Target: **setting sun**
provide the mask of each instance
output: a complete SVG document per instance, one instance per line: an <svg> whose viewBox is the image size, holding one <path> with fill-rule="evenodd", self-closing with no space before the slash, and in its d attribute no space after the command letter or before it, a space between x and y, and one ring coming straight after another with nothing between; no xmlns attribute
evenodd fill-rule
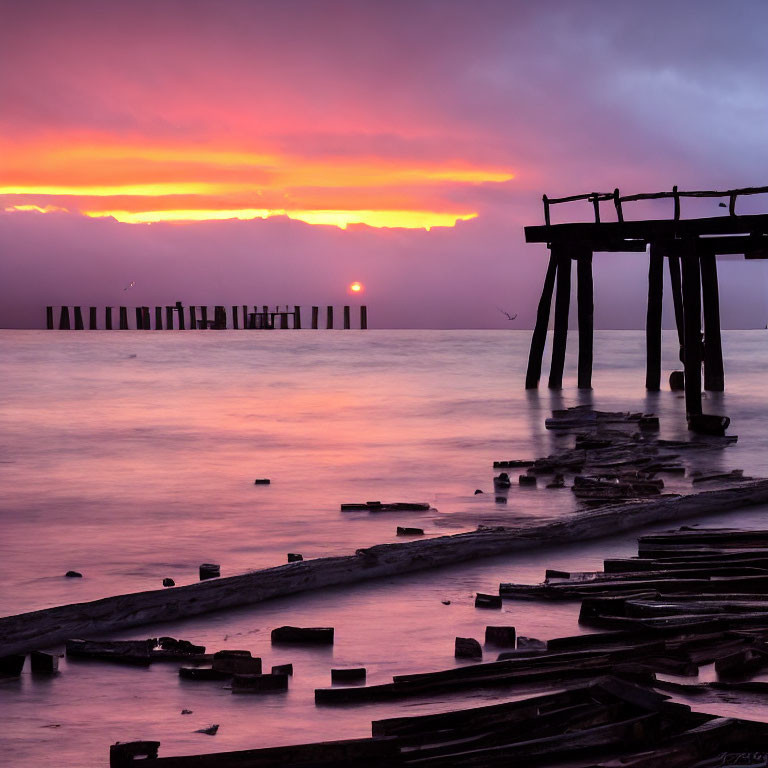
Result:
<svg viewBox="0 0 768 768"><path fill-rule="evenodd" d="M363 290L363 285L359 282L356 281L349 285L349 291L352 293L361 293Z"/></svg>

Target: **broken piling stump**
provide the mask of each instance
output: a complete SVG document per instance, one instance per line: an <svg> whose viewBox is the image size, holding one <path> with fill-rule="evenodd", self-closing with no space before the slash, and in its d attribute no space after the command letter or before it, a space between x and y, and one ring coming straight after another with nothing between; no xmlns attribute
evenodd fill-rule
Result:
<svg viewBox="0 0 768 768"><path fill-rule="evenodd" d="M220 577L220 565L208 563L204 563L199 566L199 580L202 581L209 579Z"/></svg>
<svg viewBox="0 0 768 768"><path fill-rule="evenodd" d="M58 671L59 659L59 654L51 653L40 651L32 651L30 655L31 669L32 673L47 674L53 674Z"/></svg>
<svg viewBox="0 0 768 768"><path fill-rule="evenodd" d="M24 654L14 654L11 655L0 657L0 678L15 678L20 676L26 657Z"/></svg>
<svg viewBox="0 0 768 768"><path fill-rule="evenodd" d="M477 593L475 599L474 607L479 608L500 609L502 606L502 599L500 595L494 595L481 593Z"/></svg>
<svg viewBox="0 0 768 768"><path fill-rule="evenodd" d="M482 658L482 649L479 642L472 638L455 637L455 652L454 654L456 658Z"/></svg>
<svg viewBox="0 0 768 768"><path fill-rule="evenodd" d="M367 675L366 668L362 667L356 668L339 668L331 669L331 683L364 683Z"/></svg>
<svg viewBox="0 0 768 768"><path fill-rule="evenodd" d="M233 675L237 674L252 675L259 675L262 671L262 662L261 658L252 656L250 651L232 650L225 650L214 653L212 661L212 669L215 671Z"/></svg>
<svg viewBox="0 0 768 768"><path fill-rule="evenodd" d="M515 627L509 626L487 626L485 630L485 644L499 647L514 648L516 641L516 632Z"/></svg>
<svg viewBox="0 0 768 768"><path fill-rule="evenodd" d="M288 687L288 674L237 674L232 679L232 693L266 693L287 691Z"/></svg>

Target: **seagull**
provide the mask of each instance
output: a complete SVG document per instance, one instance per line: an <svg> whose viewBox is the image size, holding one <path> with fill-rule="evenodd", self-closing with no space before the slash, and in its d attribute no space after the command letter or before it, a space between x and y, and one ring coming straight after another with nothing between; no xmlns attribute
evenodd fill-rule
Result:
<svg viewBox="0 0 768 768"><path fill-rule="evenodd" d="M126 291L131 288L135 285L135 281L131 281L123 290Z"/></svg>
<svg viewBox="0 0 768 768"><path fill-rule="evenodd" d="M517 315L517 312L513 315L511 315L497 306L497 308L500 312L506 316L508 320L512 321L516 319Z"/></svg>

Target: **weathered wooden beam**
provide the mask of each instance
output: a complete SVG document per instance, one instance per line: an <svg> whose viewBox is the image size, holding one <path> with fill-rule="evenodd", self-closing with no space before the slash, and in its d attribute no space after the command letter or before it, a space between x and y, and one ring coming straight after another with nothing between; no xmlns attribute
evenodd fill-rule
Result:
<svg viewBox="0 0 768 768"><path fill-rule="evenodd" d="M661 219L599 223L569 223L546 226L530 226L525 228L526 243L576 243L587 240L593 242L611 242L628 239L671 239L702 235L717 235L734 234L761 235L768 234L768 213L758 215L726 216L692 219Z"/></svg>
<svg viewBox="0 0 768 768"><path fill-rule="evenodd" d="M577 293L578 317L578 389L591 389L593 358L593 319L594 313L593 290L592 261L592 251L586 251L577 255Z"/></svg>
<svg viewBox="0 0 768 768"><path fill-rule="evenodd" d="M699 256L695 249L695 243L690 243L688 252L682 259L682 278L684 325L684 358L686 411L690 416L702 413L701 398L701 375L702 353L701 324L701 277Z"/></svg>
<svg viewBox="0 0 768 768"><path fill-rule="evenodd" d="M526 389L537 389L540 380L543 355L550 315L552 297L557 269L557 261L555 255L551 253L537 312L536 320L530 347L526 379Z"/></svg>
<svg viewBox="0 0 768 768"><path fill-rule="evenodd" d="M683 362L684 332L684 321L681 272L680 261L679 255L670 255L668 257L668 263L675 318L678 338L680 349L680 361Z"/></svg>
<svg viewBox="0 0 768 768"><path fill-rule="evenodd" d="M664 255L657 244L652 244L649 258L648 297L646 323L646 351L647 355L646 368L646 389L653 391L659 391L661 383L661 361L662 315L663 277Z"/></svg>
<svg viewBox="0 0 768 768"><path fill-rule="evenodd" d="M552 251L557 260L557 271L552 355L548 387L552 389L561 389L566 352L571 286L571 254L569 248L552 245Z"/></svg>
<svg viewBox="0 0 768 768"><path fill-rule="evenodd" d="M724 391L724 373L720 321L719 296L716 257L711 254L706 254L701 257L701 273L704 323L704 389L710 391Z"/></svg>
<svg viewBox="0 0 768 768"><path fill-rule="evenodd" d="M306 560L235 576L208 580L174 588L122 595L0 618L0 657L57 644L67 639L152 623L158 623L334 585L349 585L361 581L411 572L514 551L529 551L532 547L599 538L649 524L768 503L768 479L741 484L736 487L679 497L610 506L575 514L567 519L528 528L492 529L376 546L359 550L354 555Z"/></svg>

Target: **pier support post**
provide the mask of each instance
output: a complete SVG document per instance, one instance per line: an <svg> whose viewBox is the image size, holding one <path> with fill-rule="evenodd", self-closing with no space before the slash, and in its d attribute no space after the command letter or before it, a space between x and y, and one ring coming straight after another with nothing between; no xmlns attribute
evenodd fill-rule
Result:
<svg viewBox="0 0 768 768"><path fill-rule="evenodd" d="M105 309L105 329L109 330L113 330L112 315L112 307L108 305Z"/></svg>
<svg viewBox="0 0 768 768"><path fill-rule="evenodd" d="M294 306L294 329L302 329L301 320L301 306Z"/></svg>
<svg viewBox="0 0 768 768"><path fill-rule="evenodd" d="M226 329L227 327L226 311L224 306L218 305L214 307L214 329Z"/></svg>
<svg viewBox="0 0 768 768"><path fill-rule="evenodd" d="M162 312L162 306L155 306L155 330L163 330Z"/></svg>
<svg viewBox="0 0 768 768"><path fill-rule="evenodd" d="M121 306L119 308L119 330L127 330L129 326L128 327L128 322L127 307Z"/></svg>
<svg viewBox="0 0 768 768"><path fill-rule="evenodd" d="M89 330L98 330L97 315L97 307L89 307Z"/></svg>
<svg viewBox="0 0 768 768"><path fill-rule="evenodd" d="M551 253L545 278L544 285L538 306L536 320L531 342L526 378L526 389L534 389L538 387L541 373L543 355L550 315L551 303L557 268L556 257Z"/></svg>
<svg viewBox="0 0 768 768"><path fill-rule="evenodd" d="M207 305L200 307L201 317L202 329L208 329L208 318Z"/></svg>
<svg viewBox="0 0 768 768"><path fill-rule="evenodd" d="M557 259L557 267L554 327L552 355L548 387L552 389L561 389L566 350L570 300L571 278L571 256L568 248L561 246L552 246Z"/></svg>
<svg viewBox="0 0 768 768"><path fill-rule="evenodd" d="M50 330L54 329L54 315L53 306L46 306L46 329Z"/></svg>
<svg viewBox="0 0 768 768"><path fill-rule="evenodd" d="M183 305L181 301L176 301L175 307L178 313L178 326L179 330L185 330L185 326L184 311ZM173 321L169 325L170 329L174 328L173 327Z"/></svg>
<svg viewBox="0 0 768 768"><path fill-rule="evenodd" d="M136 325L136 330L143 329L143 307L135 307Z"/></svg>
<svg viewBox="0 0 768 768"><path fill-rule="evenodd" d="M367 314L367 306L363 304L360 308L360 329L367 329L368 325Z"/></svg>
<svg viewBox="0 0 768 768"><path fill-rule="evenodd" d="M166 329L171 331L174 327L174 318L173 320L174 307L167 304L165 308L166 312Z"/></svg>
<svg viewBox="0 0 768 768"><path fill-rule="evenodd" d="M190 329L197 329L197 311L195 306L191 305L189 308L189 320L190 326L189 324Z"/></svg>
<svg viewBox="0 0 768 768"><path fill-rule="evenodd" d="M664 255L659 245L652 243L650 248L648 282L648 297L646 321L646 389L652 391L659 391L661 384L661 357L662 323L663 275Z"/></svg>
<svg viewBox="0 0 768 768"><path fill-rule="evenodd" d="M61 330L70 330L70 321L69 308L66 306L62 306L60 311L59 328Z"/></svg>
<svg viewBox="0 0 768 768"><path fill-rule="evenodd" d="M319 307L315 306L312 306L311 311L311 329L318 329L319 311Z"/></svg>
<svg viewBox="0 0 768 768"><path fill-rule="evenodd" d="M75 330L83 330L84 328L82 313L80 306L74 306L74 326Z"/></svg>
<svg viewBox="0 0 768 768"><path fill-rule="evenodd" d="M332 305L327 307L326 328L329 329L333 329L334 326L333 309Z"/></svg>
<svg viewBox="0 0 768 768"><path fill-rule="evenodd" d="M249 325L248 309L248 305L242 305L243 329L247 329L252 326Z"/></svg>
<svg viewBox="0 0 768 768"><path fill-rule="evenodd" d="M677 332L680 351L679 354L680 362L684 362L683 352L684 344L684 320L680 258L677 254L670 253L668 257L668 262L672 294Z"/></svg>
<svg viewBox="0 0 768 768"><path fill-rule="evenodd" d="M350 316L350 306L346 305L343 308L343 315L344 329L351 329Z"/></svg>
<svg viewBox="0 0 768 768"><path fill-rule="evenodd" d="M701 273L704 323L704 389L710 391L724 391L724 373L720 321L718 280L715 254L706 254L701 257Z"/></svg>
<svg viewBox="0 0 768 768"><path fill-rule="evenodd" d="M578 389L592 389L591 385L593 362L593 322L594 310L592 264L592 250L586 249L577 254L577 297L578 319Z"/></svg>
<svg viewBox="0 0 768 768"><path fill-rule="evenodd" d="M142 307L143 322L144 330L151 330L151 317L149 307L146 306Z"/></svg>
<svg viewBox="0 0 768 768"><path fill-rule="evenodd" d="M237 305L232 305L232 325L233 329L239 329L239 324L238 313L239 309Z"/></svg>
<svg viewBox="0 0 768 768"><path fill-rule="evenodd" d="M684 322L684 358L686 411L689 416L701 414L701 365L702 361L701 326L701 278L699 257L694 242L688 242L682 261L682 283Z"/></svg>

